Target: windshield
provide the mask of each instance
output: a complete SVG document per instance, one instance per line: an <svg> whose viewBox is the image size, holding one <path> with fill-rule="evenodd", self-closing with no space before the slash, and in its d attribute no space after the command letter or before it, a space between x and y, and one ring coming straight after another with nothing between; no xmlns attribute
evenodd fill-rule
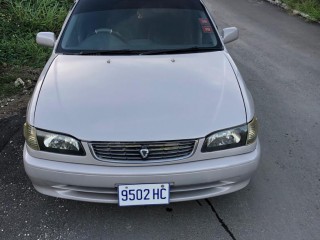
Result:
<svg viewBox="0 0 320 240"><path fill-rule="evenodd" d="M124 52L141 53L148 52L157 54L157 50L164 52L164 50L176 50L191 49L195 51L207 50L209 51L222 49L222 45L217 35L217 33L202 5L198 0L133 0L111 0L107 1L91 0L80 0L68 22L57 48L57 52L68 54L76 54L102 52L106 53L111 52L120 54Z"/></svg>

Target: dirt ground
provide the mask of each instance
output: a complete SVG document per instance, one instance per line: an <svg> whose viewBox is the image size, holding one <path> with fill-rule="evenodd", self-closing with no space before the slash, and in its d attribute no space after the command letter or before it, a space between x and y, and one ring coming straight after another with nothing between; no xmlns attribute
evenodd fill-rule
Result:
<svg viewBox="0 0 320 240"><path fill-rule="evenodd" d="M19 113L24 110L27 106L33 92L34 87L41 72L41 69L35 69L27 67L4 67L3 64L0 68L1 79L2 81L6 79L12 79L9 83L14 89L14 83L17 77L21 78L24 84L19 86L14 90L15 94L7 94L7 96L0 96L0 119L2 119Z"/></svg>
<svg viewBox="0 0 320 240"><path fill-rule="evenodd" d="M12 96L9 98L5 98L0 100L1 101L0 118L1 119L14 115L20 112L24 109L26 109L28 102L31 96L31 94L18 94L13 96ZM1 104L5 103L4 104L4 105Z"/></svg>

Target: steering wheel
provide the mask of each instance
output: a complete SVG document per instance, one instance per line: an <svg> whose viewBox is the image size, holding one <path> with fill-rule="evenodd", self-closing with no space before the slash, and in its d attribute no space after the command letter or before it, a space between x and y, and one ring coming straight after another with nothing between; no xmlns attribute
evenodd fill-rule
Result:
<svg viewBox="0 0 320 240"><path fill-rule="evenodd" d="M95 29L94 34L97 34L106 33L116 37L117 38L122 41L122 42L127 44L127 40L123 38L123 36L118 32L111 30L113 29L105 28L98 28L100 29Z"/></svg>

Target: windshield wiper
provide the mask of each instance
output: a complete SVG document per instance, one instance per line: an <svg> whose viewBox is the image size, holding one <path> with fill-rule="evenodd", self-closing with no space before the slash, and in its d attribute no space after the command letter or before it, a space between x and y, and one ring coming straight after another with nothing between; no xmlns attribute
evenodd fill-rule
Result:
<svg viewBox="0 0 320 240"><path fill-rule="evenodd" d="M185 53L191 53L204 52L208 52L219 51L223 49L211 47L190 47L190 48L172 49L165 49L155 50L145 51L139 54L142 55L149 55L166 54Z"/></svg>
<svg viewBox="0 0 320 240"><path fill-rule="evenodd" d="M207 47L191 47L189 48L173 49L169 49L149 50L133 50L129 49L113 50L95 50L91 51L91 50L86 51L86 50L78 52L72 53L67 53L65 54L76 55L152 55L165 54L186 53L207 52L218 51L223 50L219 48Z"/></svg>
<svg viewBox="0 0 320 240"><path fill-rule="evenodd" d="M82 51L78 53L75 53L75 55L136 55L141 54L141 51L132 50L128 49L124 49L120 50L104 50L86 51Z"/></svg>

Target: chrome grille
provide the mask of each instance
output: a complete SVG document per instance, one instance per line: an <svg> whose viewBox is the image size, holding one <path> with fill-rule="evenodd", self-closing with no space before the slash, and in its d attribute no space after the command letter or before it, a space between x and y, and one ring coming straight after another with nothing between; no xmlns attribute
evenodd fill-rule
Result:
<svg viewBox="0 0 320 240"><path fill-rule="evenodd" d="M132 161L137 161L168 160L186 158L192 155L196 145L196 140L187 140L185 141L177 141L155 142L98 142L90 143L90 146L96 158L101 160ZM142 149L146 149L150 152L147 157L143 158L140 152Z"/></svg>

